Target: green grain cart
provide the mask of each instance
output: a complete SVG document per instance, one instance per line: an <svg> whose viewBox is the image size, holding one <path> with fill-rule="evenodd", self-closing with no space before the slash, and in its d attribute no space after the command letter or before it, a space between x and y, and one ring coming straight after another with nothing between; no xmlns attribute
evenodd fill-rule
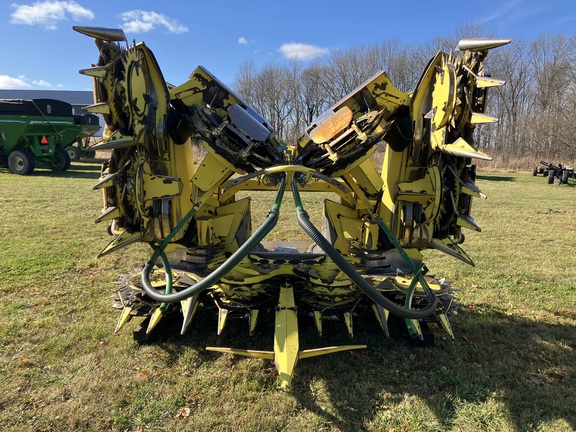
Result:
<svg viewBox="0 0 576 432"><path fill-rule="evenodd" d="M95 152L87 149L89 148L88 139L100 130L99 117L93 114L83 114L81 115L75 115L74 120L76 128L65 135L65 141L67 142L65 149L70 157L71 161L78 161L82 157L92 158L95 156Z"/></svg>
<svg viewBox="0 0 576 432"><path fill-rule="evenodd" d="M0 100L0 166L7 166L13 173L25 175L33 172L36 164L44 164L55 171L66 171L70 165L70 157L63 147L67 144L64 140L64 136L68 134L70 130L79 129L75 124L71 105L65 102L51 99L34 99L30 100Z"/></svg>

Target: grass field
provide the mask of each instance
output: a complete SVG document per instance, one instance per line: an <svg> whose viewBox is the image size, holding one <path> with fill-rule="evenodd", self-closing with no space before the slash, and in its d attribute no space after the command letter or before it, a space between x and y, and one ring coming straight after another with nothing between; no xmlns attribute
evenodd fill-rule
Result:
<svg viewBox="0 0 576 432"><path fill-rule="evenodd" d="M62 174L38 169L31 177L16 176L0 168L0 237L0 431L147 431L151 430L220 431L531 431L570 431L576 428L576 187L547 185L546 179L523 173L480 173L477 183L490 199L474 201L474 218L484 229L483 233L469 233L464 247L477 264L472 268L438 252L427 252L427 264L433 274L449 278L458 291L459 313L451 322L457 338L452 340L438 330L434 348L410 348L397 330L391 340L385 339L371 316L355 323L355 343L368 343L368 349L300 360L291 392L277 391L274 365L269 361L236 357L204 351L210 345L272 349L271 331L263 320L250 339L244 325L229 326L221 337L216 336L216 317L201 312L185 336L158 336L150 344L139 346L132 339L133 322L114 336L117 313L110 306L118 276L139 269L147 257L145 248L138 244L98 260L96 256L109 240L105 226L92 223L100 211L101 195L91 190L99 175L99 163L82 162ZM318 340L312 327L301 329L304 341L319 346L350 342L342 326L328 327L326 340ZM279 238L297 236L291 205L285 204ZM308 209L319 207L305 197ZM178 333L178 325L166 330ZM266 198L265 209L274 199Z"/></svg>

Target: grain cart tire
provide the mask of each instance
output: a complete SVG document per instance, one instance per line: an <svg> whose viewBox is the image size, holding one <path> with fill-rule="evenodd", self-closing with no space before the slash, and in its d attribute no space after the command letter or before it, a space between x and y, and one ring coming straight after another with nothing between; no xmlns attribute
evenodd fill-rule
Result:
<svg viewBox="0 0 576 432"><path fill-rule="evenodd" d="M556 175L556 170L552 169L550 169L548 173L548 184L552 184L554 183L554 179Z"/></svg>
<svg viewBox="0 0 576 432"><path fill-rule="evenodd" d="M537 176L538 172L538 168L536 167L534 167L533 172L533 176Z"/></svg>
<svg viewBox="0 0 576 432"><path fill-rule="evenodd" d="M49 164L50 168L54 171L66 171L70 166L70 158L67 152L63 149L59 147L55 149L55 156Z"/></svg>
<svg viewBox="0 0 576 432"><path fill-rule="evenodd" d="M30 174L34 171L35 165L35 160L34 155L30 152L26 150L18 150L10 153L8 160L8 166L11 172L15 174L26 175Z"/></svg>
<svg viewBox="0 0 576 432"><path fill-rule="evenodd" d="M74 146L68 146L64 149L68 154L71 161L76 161L80 160L82 154L79 148Z"/></svg>
<svg viewBox="0 0 576 432"><path fill-rule="evenodd" d="M562 172L562 183L564 184L568 184L568 180L570 176L570 172L568 170L564 169Z"/></svg>

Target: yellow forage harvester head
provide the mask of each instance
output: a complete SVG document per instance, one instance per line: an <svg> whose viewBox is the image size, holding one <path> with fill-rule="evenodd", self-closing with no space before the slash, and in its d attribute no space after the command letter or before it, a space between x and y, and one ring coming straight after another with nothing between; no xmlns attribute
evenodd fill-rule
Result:
<svg viewBox="0 0 576 432"><path fill-rule="evenodd" d="M74 29L95 39L99 53L98 64L80 72L93 78L95 103L85 110L103 115L108 129L104 139L90 150L111 150L111 157L103 164L101 178L95 188L102 190L104 207L98 222L108 222L113 239L101 252L101 256L139 241L148 243L152 249L142 272L124 278L115 303L121 311L116 332L134 317L144 317L135 336L142 340L171 312L183 313L181 334L190 327L198 307L211 307L218 315L217 333L222 333L231 318L244 318L250 335L255 331L259 317L267 310L275 311L273 348L266 351L216 347L207 349L275 360L281 388L288 388L298 359L366 346L352 345L300 350L298 321L308 318L320 336L326 320L341 320L352 337L354 316L371 312L388 337L388 320L390 313L403 319L412 338L424 339L423 326L435 322L452 336L449 318L457 309L449 283L426 276L421 250L433 247L471 264L472 260L459 245L464 241L463 228L481 231L471 217L472 197L484 197L475 184L474 159L491 159L475 148L473 140L474 125L496 121L484 113L487 89L504 82L484 75L483 62L489 50L511 42L503 39L462 39L455 54L438 53L428 65L414 91L406 94L394 87L384 71L374 76L311 123L296 143L284 144L266 119L200 65L183 85L168 86L151 51L144 43L128 45L122 30L88 27ZM277 223L286 189L293 194L295 220L311 241L275 243L265 240ZM251 201L246 191L270 191L275 198L262 225L252 230ZM300 193L333 193L337 200L324 200L322 228L317 228L307 215ZM381 142L387 146L382 166L377 168L371 156ZM200 163L194 164L193 143L207 150Z"/></svg>

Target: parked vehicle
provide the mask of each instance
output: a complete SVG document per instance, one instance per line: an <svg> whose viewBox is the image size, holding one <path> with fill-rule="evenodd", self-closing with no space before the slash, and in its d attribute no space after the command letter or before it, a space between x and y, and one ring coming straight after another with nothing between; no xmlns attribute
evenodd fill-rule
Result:
<svg viewBox="0 0 576 432"><path fill-rule="evenodd" d="M92 158L95 156L95 152L87 149L90 147L89 138L99 131L100 127L98 116L93 114L83 114L81 115L75 115L74 118L75 128L69 130L69 133L65 135L65 142L67 142L65 149L69 156L71 161L78 161L83 157L88 158Z"/></svg>
<svg viewBox="0 0 576 432"><path fill-rule="evenodd" d="M66 171L70 165L70 157L63 147L63 137L70 130L76 128L71 105L65 102L51 99L19 100L0 100L0 164L8 167L15 174L30 174L34 171L36 164L45 164L55 171Z"/></svg>
<svg viewBox="0 0 576 432"><path fill-rule="evenodd" d="M548 178L548 184L554 183L558 185L563 184L568 184L568 180L571 178L576 178L576 175L574 171L574 168L565 166L563 168L562 164L554 165L550 162L540 161L541 167L534 167L533 172L533 176L540 174Z"/></svg>

